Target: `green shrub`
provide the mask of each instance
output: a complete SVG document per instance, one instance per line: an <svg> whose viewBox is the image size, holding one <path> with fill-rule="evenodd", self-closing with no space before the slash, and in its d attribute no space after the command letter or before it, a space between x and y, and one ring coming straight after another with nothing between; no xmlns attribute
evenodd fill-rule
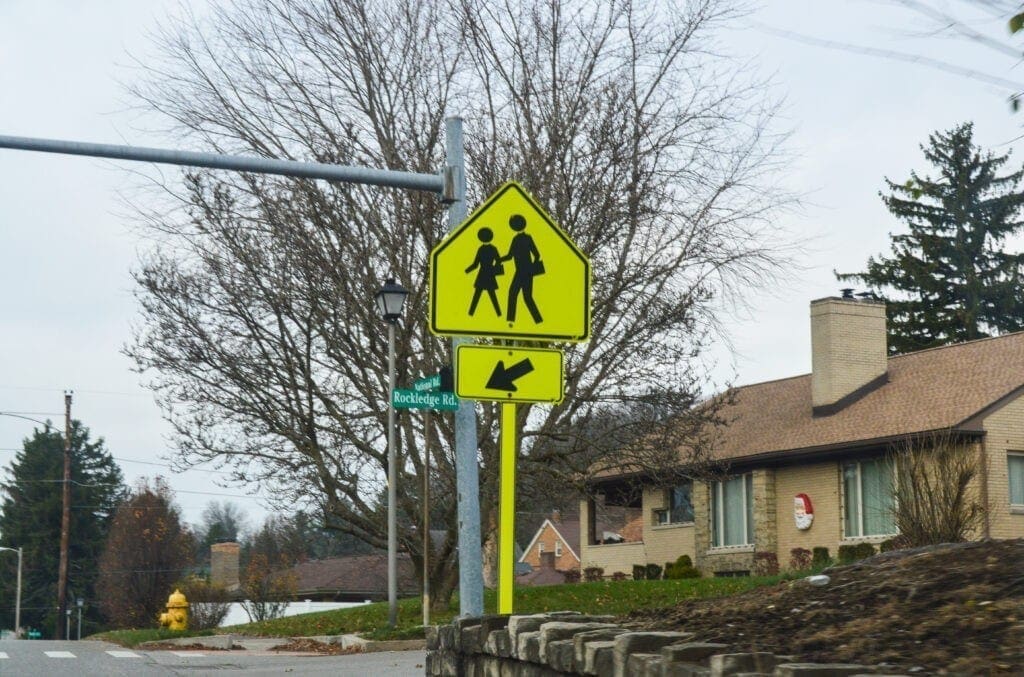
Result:
<svg viewBox="0 0 1024 677"><path fill-rule="evenodd" d="M872 543L860 543L855 546L857 557L858 560L867 558L875 555L877 551Z"/></svg>
<svg viewBox="0 0 1024 677"><path fill-rule="evenodd" d="M565 583L576 583L580 582L581 578L581 572L577 569L571 569L563 572L565 579Z"/></svg>
<svg viewBox="0 0 1024 677"><path fill-rule="evenodd" d="M838 551L838 561L842 564L849 564L857 559L854 548L854 545L840 545Z"/></svg>
<svg viewBox="0 0 1024 677"><path fill-rule="evenodd" d="M812 564L812 552L804 548L796 547L791 550L790 569L799 571L809 569Z"/></svg>
<svg viewBox="0 0 1024 677"><path fill-rule="evenodd" d="M773 552L756 552L754 555L754 574L760 576L773 576L779 574L779 564L777 555Z"/></svg>
<svg viewBox="0 0 1024 677"><path fill-rule="evenodd" d="M583 575L586 582L597 582L603 580L604 570L602 567L595 567L591 566L584 569Z"/></svg>
<svg viewBox="0 0 1024 677"><path fill-rule="evenodd" d="M900 542L898 537L894 537L881 542L879 545L879 552L886 552L900 549L903 547Z"/></svg>
<svg viewBox="0 0 1024 677"><path fill-rule="evenodd" d="M627 575L623 572L619 571L615 571L611 576L611 581L623 581L627 579Z"/></svg>
<svg viewBox="0 0 1024 677"><path fill-rule="evenodd" d="M811 565L814 568L821 568L829 566L832 562L831 556L828 547L813 547Z"/></svg>
<svg viewBox="0 0 1024 677"><path fill-rule="evenodd" d="M856 544L839 546L838 557L840 563L847 564L869 557L875 554L875 549L873 545L869 543L860 543Z"/></svg>
<svg viewBox="0 0 1024 677"><path fill-rule="evenodd" d="M664 573L665 579L673 579L698 578L701 576L700 571L693 567L691 558L687 555L682 555L673 563L666 563Z"/></svg>
<svg viewBox="0 0 1024 677"><path fill-rule="evenodd" d="M646 565L646 576L648 580L657 580L661 579L662 575L662 567L659 565L651 563Z"/></svg>
<svg viewBox="0 0 1024 677"><path fill-rule="evenodd" d="M634 564L632 568L632 572L633 580L646 580L647 576L646 575L647 570L645 565Z"/></svg>

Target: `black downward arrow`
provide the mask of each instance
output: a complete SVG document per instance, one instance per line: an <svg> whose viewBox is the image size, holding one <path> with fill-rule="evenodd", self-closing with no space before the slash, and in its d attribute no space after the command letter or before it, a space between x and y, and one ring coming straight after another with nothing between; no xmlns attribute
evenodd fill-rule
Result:
<svg viewBox="0 0 1024 677"><path fill-rule="evenodd" d="M529 358L526 358L506 369L504 365L504 361L499 360L488 381L486 387L492 389L514 392L517 390L514 381L523 376L533 371L534 368Z"/></svg>

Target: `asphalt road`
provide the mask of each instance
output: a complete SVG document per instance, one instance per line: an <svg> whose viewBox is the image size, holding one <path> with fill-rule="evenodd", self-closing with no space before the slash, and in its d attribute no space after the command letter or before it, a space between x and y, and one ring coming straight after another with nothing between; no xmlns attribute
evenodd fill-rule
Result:
<svg viewBox="0 0 1024 677"><path fill-rule="evenodd" d="M244 673L248 675L371 675L420 676L424 674L425 651L367 653L342 656L321 656L305 654L279 654L261 651L153 651L131 650L106 642L92 641L2 640L0 644L0 676L65 675L79 677L89 676L216 675L226 672Z"/></svg>

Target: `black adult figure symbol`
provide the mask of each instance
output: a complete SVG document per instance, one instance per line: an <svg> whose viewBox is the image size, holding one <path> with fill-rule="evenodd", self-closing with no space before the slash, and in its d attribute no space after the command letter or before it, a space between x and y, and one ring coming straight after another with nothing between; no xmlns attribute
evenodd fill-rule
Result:
<svg viewBox="0 0 1024 677"><path fill-rule="evenodd" d="M517 233L512 240L508 254L499 261L514 260L515 270L508 294L507 317L510 324L515 321L518 298L520 294L535 323L542 323L542 317L533 299L533 278L545 272L544 265L532 237L523 232L526 227L526 220L522 215L516 214L509 219L509 227Z"/></svg>
<svg viewBox="0 0 1024 677"><path fill-rule="evenodd" d="M479 247L474 261L464 272L469 273L479 268L474 283L475 292L469 310L469 315L473 316L482 291L487 291L493 307L497 316L501 317L501 312L495 292L498 286L496 276L503 274L503 267L499 260L499 253L496 247L490 243L493 238L493 233L490 228L484 227L478 231L478 238L483 244Z"/></svg>

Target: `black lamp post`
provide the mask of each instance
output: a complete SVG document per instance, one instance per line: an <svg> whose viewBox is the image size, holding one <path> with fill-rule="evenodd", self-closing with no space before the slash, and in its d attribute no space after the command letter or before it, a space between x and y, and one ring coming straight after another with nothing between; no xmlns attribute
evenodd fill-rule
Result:
<svg viewBox="0 0 1024 677"><path fill-rule="evenodd" d="M385 284L376 294L375 301L382 319L388 323L388 376L389 380L388 401L388 428L387 432L388 456L388 599L389 603L388 620L389 627L395 627L397 623L397 527L396 523L397 481L397 468L395 444L395 410L392 402L393 392L395 388L395 327L401 316L402 308L409 292L393 279L388 279Z"/></svg>

